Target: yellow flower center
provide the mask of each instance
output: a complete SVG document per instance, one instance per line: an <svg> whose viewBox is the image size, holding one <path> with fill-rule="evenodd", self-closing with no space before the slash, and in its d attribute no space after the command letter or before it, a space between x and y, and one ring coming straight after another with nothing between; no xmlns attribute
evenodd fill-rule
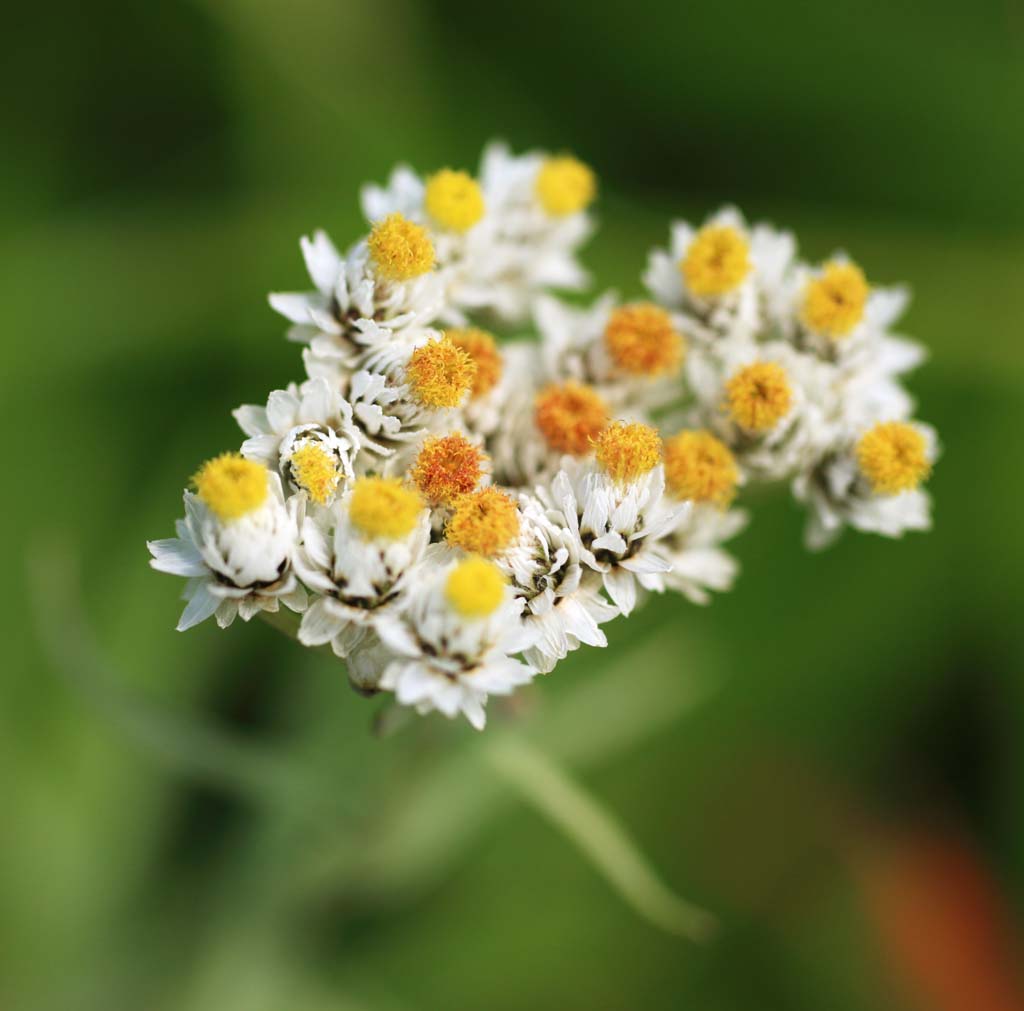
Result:
<svg viewBox="0 0 1024 1011"><path fill-rule="evenodd" d="M869 291L869 287L863 271L853 263L830 262L826 264L820 276L808 284L805 293L801 316L804 323L812 332L823 334L833 338L840 338L849 334L863 319Z"/></svg>
<svg viewBox="0 0 1024 1011"><path fill-rule="evenodd" d="M584 457L592 451L594 441L608 425L609 417L607 406L601 397L590 387L571 380L563 384L552 384L539 393L535 402L535 422L548 444L554 451Z"/></svg>
<svg viewBox="0 0 1024 1011"><path fill-rule="evenodd" d="M296 485L305 490L311 499L321 505L327 505L337 488L341 477L336 457L316 442L309 442L292 453L289 460L291 475Z"/></svg>
<svg viewBox="0 0 1024 1011"><path fill-rule="evenodd" d="M592 170L582 162L570 156L549 157L539 170L536 181L536 194L544 210L552 216L567 216L585 209L596 197L596 178Z"/></svg>
<svg viewBox="0 0 1024 1011"><path fill-rule="evenodd" d="M867 479L874 493L880 495L893 495L917 488L929 475L931 468L927 458L925 437L910 424L899 422L878 423L860 438L856 447L856 457L861 472Z"/></svg>
<svg viewBox="0 0 1024 1011"><path fill-rule="evenodd" d="M425 207L428 214L442 228L461 233L467 231L483 217L485 208L480 186L467 172L443 169L428 179L425 191Z"/></svg>
<svg viewBox="0 0 1024 1011"><path fill-rule="evenodd" d="M420 517L423 509L423 502L417 493L404 486L400 480L376 477L363 477L355 481L348 507L350 523L366 536L372 538L400 539L411 533Z"/></svg>
<svg viewBox="0 0 1024 1011"><path fill-rule="evenodd" d="M375 224L367 240L369 251L378 275L385 280L398 282L407 281L430 271L435 266L435 253L433 245L425 229L396 212Z"/></svg>
<svg viewBox="0 0 1024 1011"><path fill-rule="evenodd" d="M495 564L481 557L470 557L456 565L448 575L445 586L445 597L455 611L466 618L481 618L491 615L500 605L504 597L506 582L505 578Z"/></svg>
<svg viewBox="0 0 1024 1011"><path fill-rule="evenodd" d="M406 368L406 380L412 389L413 396L421 405L432 408L452 408L458 406L472 387L478 369L472 358L447 337L425 343L413 352Z"/></svg>
<svg viewBox="0 0 1024 1011"><path fill-rule="evenodd" d="M520 519L516 504L508 494L495 487L487 487L462 496L456 501L454 513L446 525L445 534L448 543L471 553L493 558L509 547L520 533Z"/></svg>
<svg viewBox="0 0 1024 1011"><path fill-rule="evenodd" d="M483 475L483 466L487 458L486 454L475 446L462 433L453 433L443 437L430 437L424 442L411 471L412 481L431 505L451 505L461 496L473 491Z"/></svg>
<svg viewBox="0 0 1024 1011"><path fill-rule="evenodd" d="M707 431L682 431L666 441L664 449L666 483L671 493L678 499L713 503L722 508L728 506L734 496L739 477L739 471L734 456L727 446Z"/></svg>
<svg viewBox="0 0 1024 1011"><path fill-rule="evenodd" d="M606 474L619 483L631 482L649 472L660 462L662 445L659 435L653 427L640 423L616 422L604 430L595 442L596 461Z"/></svg>
<svg viewBox="0 0 1024 1011"><path fill-rule="evenodd" d="M751 269L748 240L735 227L710 225L701 229L693 239L680 265L681 272L689 291L698 297L719 296L733 291L744 281Z"/></svg>
<svg viewBox="0 0 1024 1011"><path fill-rule="evenodd" d="M487 331L477 328L449 329L444 333L454 344L468 354L476 366L476 373L471 389L471 397L475 399L489 392L499 381L502 371L502 359L495 338Z"/></svg>
<svg viewBox="0 0 1024 1011"><path fill-rule="evenodd" d="M225 453L204 463L192 479L198 497L222 521L237 519L258 508L265 502L268 494L268 471L262 464L246 459L237 453Z"/></svg>
<svg viewBox="0 0 1024 1011"><path fill-rule="evenodd" d="M663 309L651 303L637 303L620 307L612 312L605 329L605 343L614 364L623 371L639 376L652 376L675 372L681 364L685 351L684 338L673 327L669 314Z"/></svg>
<svg viewBox="0 0 1024 1011"><path fill-rule="evenodd" d="M733 420L742 428L753 433L764 433L773 428L792 408L793 396L785 370L778 364L771 362L758 362L744 367L734 374L726 384L726 407Z"/></svg>

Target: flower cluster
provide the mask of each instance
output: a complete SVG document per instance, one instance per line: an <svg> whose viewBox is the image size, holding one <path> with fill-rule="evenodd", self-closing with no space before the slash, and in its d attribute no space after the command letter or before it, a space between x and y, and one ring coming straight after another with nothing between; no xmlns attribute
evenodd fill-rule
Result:
<svg viewBox="0 0 1024 1011"><path fill-rule="evenodd" d="M633 610L644 593L675 590L698 604L732 584L738 565L722 546L746 524L734 503L741 486L784 479L808 510L807 545L822 548L846 526L893 536L929 525L929 498L921 488L938 451L933 430L917 421L899 377L923 358L918 346L890 331L908 300L904 290L871 286L859 266L839 252L821 265L802 262L792 236L724 209L699 226L674 223L667 248L652 251L644 277L645 299L623 302L612 292L585 307L553 295L587 285L576 251L592 229L593 171L573 157L512 153L497 143L486 150L477 176L447 168L424 178L404 166L361 195L369 233L343 253L320 231L300 243L314 291L271 294L270 305L290 321L289 338L302 344L305 379L233 412L246 441L202 466L187 492L177 538L150 543L154 568L188 578L180 630L214 615L221 626L284 606L301 615L296 638L345 658L352 684L362 692L393 692L399 703L483 724L488 696L509 694L583 645L606 646L602 625ZM534 334L501 343L487 327L520 327Z"/></svg>

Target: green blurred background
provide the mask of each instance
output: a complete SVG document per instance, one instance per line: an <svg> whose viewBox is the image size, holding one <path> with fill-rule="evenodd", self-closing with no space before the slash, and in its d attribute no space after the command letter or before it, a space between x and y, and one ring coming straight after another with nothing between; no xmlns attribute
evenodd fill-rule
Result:
<svg viewBox="0 0 1024 1011"><path fill-rule="evenodd" d="M5 1011L317 1011L333 1009L693 1008L703 1010L1019 1009L1024 904L1024 691L1020 634L1024 291L1024 9L1014 0L667 5L640 0L618 10L524 1L511 8L420 0L239 0L74 4L20 5L5 18L0 192L4 328L1 408L13 457L5 471L7 660L0 683L0 1007ZM936 531L897 542L855 535L816 557L800 547L801 514L780 488L753 498L754 524L735 544L744 569L736 590L702 610L668 597L611 626L612 649L576 655L482 736L434 718L381 741L368 733L375 706L352 695L331 659L296 648L263 624L175 633L180 583L148 570L144 539L170 535L184 481L199 461L240 441L228 409L301 375L298 352L264 302L268 289L304 287L297 236L322 225L345 244L360 232L357 189L404 158L419 168L473 167L484 141L497 134L522 147L570 148L599 171L601 230L584 255L599 283L635 295L648 247L663 241L671 216L700 217L726 200L796 230L810 259L844 246L878 282L908 281L916 293L906 326L933 354L910 383L946 448L933 479ZM697 946L649 926L495 769L494 746L513 733L533 742L618 815L667 881L721 918L715 941Z"/></svg>

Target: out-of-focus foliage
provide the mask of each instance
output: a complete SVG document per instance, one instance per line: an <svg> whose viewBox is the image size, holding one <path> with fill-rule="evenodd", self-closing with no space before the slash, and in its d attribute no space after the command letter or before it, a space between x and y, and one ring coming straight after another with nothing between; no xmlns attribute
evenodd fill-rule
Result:
<svg viewBox="0 0 1024 1011"><path fill-rule="evenodd" d="M858 1011L883 1007L995 1008L1008 959L984 956L993 923L1024 910L1024 687L1020 638L1024 287L1024 132L1024 13L1015 2L909 4L572 5L230 0L140 4L19 5L5 23L0 191L4 330L0 399L6 442L5 656L0 691L0 1007L29 1011L137 1008L195 1011L439 1008L612 1007ZM263 293L303 282L296 237L321 224L345 242L360 230L356 188L404 158L422 169L469 166L490 136L577 152L600 172L602 229L586 256L600 283L634 295L645 256L674 215L700 216L727 200L795 229L812 258L845 246L878 281L908 280L916 294L906 327L933 351L912 385L946 445L933 480L937 530L899 543L850 536L822 557L802 552L799 514L780 496L765 495L737 548L745 568L737 589L703 611L666 598L611 632L612 648L562 664L495 733L519 726L620 813L669 882L721 915L718 940L697 948L639 922L568 843L512 797L490 759L488 739L435 719L380 742L331 658L294 649L265 625L174 634L175 586L147 569L144 538L169 535L184 480L199 460L239 441L228 408L255 399L300 363ZM941 957L919 958L916 937L932 938Z"/></svg>

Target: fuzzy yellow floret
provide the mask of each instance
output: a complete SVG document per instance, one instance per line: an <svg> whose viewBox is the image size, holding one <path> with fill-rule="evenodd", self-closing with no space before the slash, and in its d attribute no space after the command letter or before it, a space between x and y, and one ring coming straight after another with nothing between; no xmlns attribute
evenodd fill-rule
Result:
<svg viewBox="0 0 1024 1011"><path fill-rule="evenodd" d="M476 373L471 389L471 397L475 399L489 392L499 381L502 371L502 358L496 341L493 335L482 329L472 327L459 329L447 329L444 334L471 358L476 366Z"/></svg>
<svg viewBox="0 0 1024 1011"><path fill-rule="evenodd" d="M802 321L811 331L835 338L846 337L863 319L869 293L869 287L863 271L853 263L830 262L826 264L820 276L809 283L806 288L801 314Z"/></svg>
<svg viewBox="0 0 1024 1011"><path fill-rule="evenodd" d="M899 422L878 423L862 436L856 446L856 456L859 468L869 483L874 493L880 495L893 495L917 488L928 476L931 468L927 456L926 441L922 433L910 424Z"/></svg>
<svg viewBox="0 0 1024 1011"><path fill-rule="evenodd" d="M624 483L635 480L652 470L660 462L662 445L660 437L653 427L640 423L617 422L604 430L595 442L595 453L598 464L614 481Z"/></svg>
<svg viewBox="0 0 1024 1011"><path fill-rule="evenodd" d="M680 265L680 269L688 290L698 297L719 296L732 292L745 280L752 266L749 254L749 242L735 227L722 225L710 225L701 229L693 239Z"/></svg>
<svg viewBox="0 0 1024 1011"><path fill-rule="evenodd" d="M365 477L355 480L348 508L350 522L364 535L394 540L402 538L411 533L421 515L424 505L419 495L414 491L404 486L400 480L377 477Z"/></svg>
<svg viewBox="0 0 1024 1011"><path fill-rule="evenodd" d="M445 527L445 536L449 544L471 553L487 557L493 557L502 553L515 541L520 531L520 519L516 504L508 494L495 487L486 487L465 495L456 501L455 510Z"/></svg>
<svg viewBox="0 0 1024 1011"><path fill-rule="evenodd" d="M306 491L312 500L322 505L326 505L337 488L341 476L336 457L314 441L302 446L292 454L289 461L292 478L299 487Z"/></svg>
<svg viewBox="0 0 1024 1011"><path fill-rule="evenodd" d="M489 616L501 605L505 593L506 579L493 563L481 557L475 556L465 559L453 568L447 578L445 586L445 595L448 602L460 615L469 618L480 618Z"/></svg>
<svg viewBox="0 0 1024 1011"><path fill-rule="evenodd" d="M701 430L679 432L665 442L664 453L666 483L669 490L677 499L712 503L724 509L732 501L739 478L739 472L734 456L727 446L709 432Z"/></svg>
<svg viewBox="0 0 1024 1011"><path fill-rule="evenodd" d="M477 371L477 365L470 356L446 336L422 345L413 352L406 368L406 379L410 386L414 397L421 405L432 408L452 408L458 406L472 387Z"/></svg>
<svg viewBox="0 0 1024 1011"><path fill-rule="evenodd" d="M398 282L407 281L429 272L435 266L435 250L426 229L395 212L375 224L367 240L369 251L377 274L385 280Z"/></svg>
<svg viewBox="0 0 1024 1011"><path fill-rule="evenodd" d="M428 502L434 505L451 505L461 496L474 490L482 478L487 455L460 433L453 433L442 437L430 437L426 439L411 470L412 480Z"/></svg>
<svg viewBox="0 0 1024 1011"><path fill-rule="evenodd" d="M540 168L536 181L536 194L545 211L552 216L567 216L583 210L595 199L597 186L595 174L588 166L571 156L549 157Z"/></svg>
<svg viewBox="0 0 1024 1011"><path fill-rule="evenodd" d="M769 431L790 411L793 401L793 395L785 370L775 362L757 362L742 368L731 377L725 386L726 398L725 406L731 418L742 428L751 433L763 433Z"/></svg>
<svg viewBox="0 0 1024 1011"><path fill-rule="evenodd" d="M485 209L483 195L479 185L467 172L444 169L431 176L427 181L424 200L427 213L442 228L457 232L465 232L482 219Z"/></svg>
<svg viewBox="0 0 1024 1011"><path fill-rule="evenodd" d="M535 403L535 423L548 444L554 451L583 457L592 451L594 442L609 423L608 407L598 393L589 386L570 380L562 384L551 384L538 394Z"/></svg>
<svg viewBox="0 0 1024 1011"><path fill-rule="evenodd" d="M192 479L198 498L220 519L226 521L239 518L260 507L266 500L268 493L268 472L262 464L246 459L237 453L225 453L204 463Z"/></svg>
<svg viewBox="0 0 1024 1011"><path fill-rule="evenodd" d="M654 376L676 372L682 362L686 345L682 336L675 328L668 313L660 307L650 303L635 303L622 306L612 312L605 329L604 337L607 350L614 364L623 371L637 376Z"/></svg>

